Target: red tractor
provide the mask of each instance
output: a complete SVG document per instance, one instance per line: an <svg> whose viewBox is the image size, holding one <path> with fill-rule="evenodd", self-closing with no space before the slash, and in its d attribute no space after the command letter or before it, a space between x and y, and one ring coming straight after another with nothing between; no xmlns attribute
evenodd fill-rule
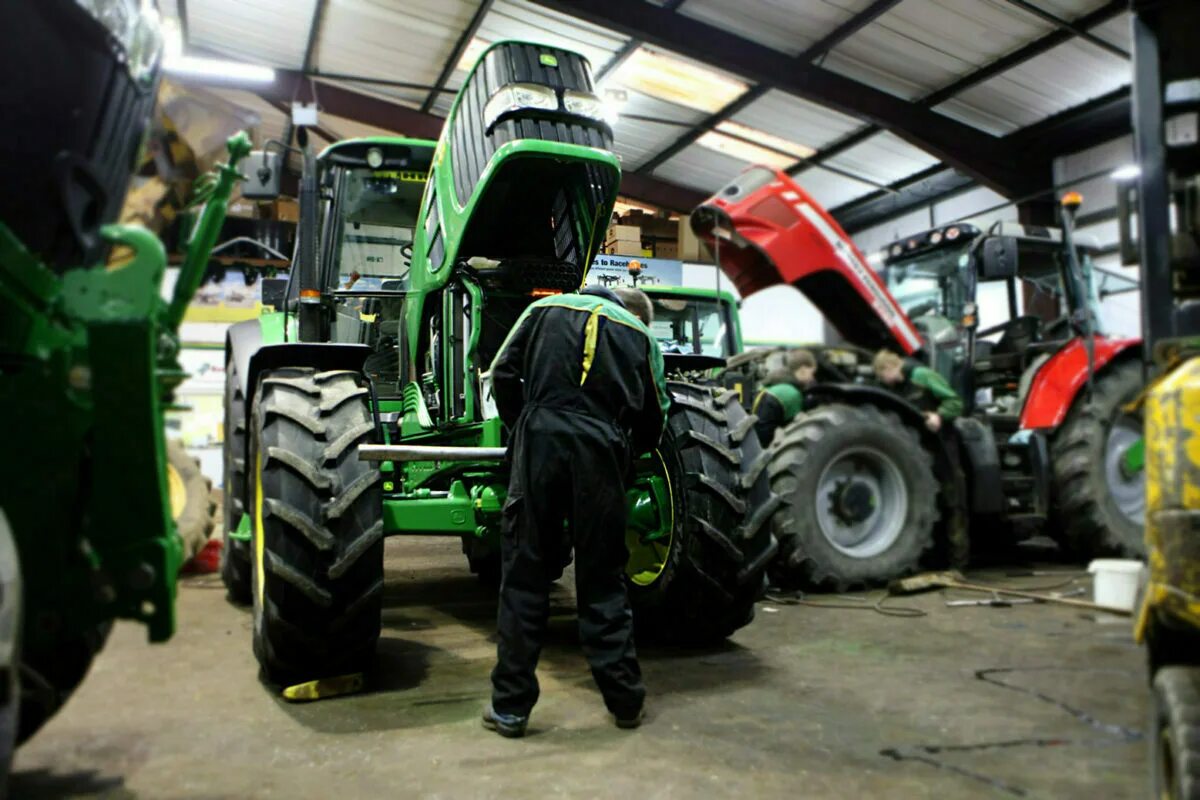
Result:
<svg viewBox="0 0 1200 800"><path fill-rule="evenodd" d="M1140 552L1143 503L1140 420L1123 409L1143 387L1138 340L1106 337L1100 324L1095 270L1088 250L1072 241L1073 203L1064 205L1062 230L999 224L986 231L958 222L893 243L884 253L881 270L876 271L830 215L784 173L755 166L693 212L692 224L744 297L777 283L795 285L824 315L846 343L819 353L819 384L806 393L806 411L775 434L768 469L775 492L786 499L772 520L781 547L776 576L801 585L838 589L888 580L931 562L963 563L970 542L984 550L1043 530L1077 556ZM884 347L937 370L963 397L967 412L939 435L926 429L921 411L903 396L874 382L870 366L870 352ZM981 309L1003 319L980 329ZM1104 279L1132 282L1109 272Z"/></svg>

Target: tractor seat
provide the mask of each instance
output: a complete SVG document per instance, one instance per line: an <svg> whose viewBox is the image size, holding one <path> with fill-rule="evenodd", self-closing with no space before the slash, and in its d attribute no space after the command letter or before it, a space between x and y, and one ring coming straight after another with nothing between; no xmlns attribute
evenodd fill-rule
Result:
<svg viewBox="0 0 1200 800"><path fill-rule="evenodd" d="M1000 337L990 349L987 355L991 370L998 370L1019 372L1022 368L1030 347L1037 341L1040 331L1041 319L1032 315L1026 315L1013 318L1002 326Z"/></svg>

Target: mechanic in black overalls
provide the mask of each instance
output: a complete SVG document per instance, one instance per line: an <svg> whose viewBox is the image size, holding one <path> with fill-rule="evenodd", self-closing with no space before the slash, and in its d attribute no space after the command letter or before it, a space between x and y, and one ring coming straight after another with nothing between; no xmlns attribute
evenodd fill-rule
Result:
<svg viewBox="0 0 1200 800"><path fill-rule="evenodd" d="M547 297L532 304L516 323L490 367L498 414L510 432L511 475L503 521L503 566L498 617L498 662L492 673L493 697L484 714L484 725L508 737L522 736L540 691L535 674L547 623L552 570L564 562L567 548L574 547L580 637L595 680L619 728L633 728L641 723L645 692L634 647L632 617L623 574L628 555L625 542L627 481L634 458L655 448L663 432L669 403L659 345L647 329L653 310L648 297L636 289L587 288L580 293Z"/></svg>

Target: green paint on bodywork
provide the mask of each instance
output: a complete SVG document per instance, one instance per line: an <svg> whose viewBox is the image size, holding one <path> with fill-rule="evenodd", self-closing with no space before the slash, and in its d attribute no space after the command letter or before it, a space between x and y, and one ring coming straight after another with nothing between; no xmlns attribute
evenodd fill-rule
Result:
<svg viewBox="0 0 1200 800"><path fill-rule="evenodd" d="M745 347L740 319L739 301L730 291L692 287L654 285L638 287L652 298L662 296L677 299L695 299L718 303L722 306L724 318L732 333L733 343L733 353L742 353Z"/></svg>
<svg viewBox="0 0 1200 800"><path fill-rule="evenodd" d="M210 188L169 304L160 297L167 257L159 240L143 228L113 225L101 227L100 236L115 248L113 264L84 264L55 271L26 250L7 226L0 222L0 385L0 406L10 423L0 481L0 504L13 527L24 579L25 647L34 652L55 653L118 616L143 622L153 642L168 639L174 630L174 593L183 550L171 519L167 490L163 411L185 374L178 364L178 326L192 292L202 277L237 174L236 163L250 147L244 133L229 140L230 159Z"/></svg>

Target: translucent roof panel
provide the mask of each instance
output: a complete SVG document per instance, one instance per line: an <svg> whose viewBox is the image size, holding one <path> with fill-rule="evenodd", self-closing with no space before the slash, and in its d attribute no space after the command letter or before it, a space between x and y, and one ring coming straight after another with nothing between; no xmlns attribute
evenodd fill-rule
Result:
<svg viewBox="0 0 1200 800"><path fill-rule="evenodd" d="M627 38L612 31L522 0L497 0L484 18L475 38L491 43L507 39L532 41L575 51L589 59L594 72L598 72L626 42ZM453 99L453 94L443 94L434 105L434 113L448 115ZM457 90L466 78L466 69L455 69L446 86Z"/></svg>
<svg viewBox="0 0 1200 800"><path fill-rule="evenodd" d="M687 0L678 13L739 35L744 38L792 55L798 55L869 5L873 0L808 0L798 3L793 0L746 0L732 4L726 0Z"/></svg>
<svg viewBox="0 0 1200 800"><path fill-rule="evenodd" d="M914 174L938 163L940 160L889 132L882 132L828 160L829 164L878 183L889 184Z"/></svg>
<svg viewBox="0 0 1200 800"><path fill-rule="evenodd" d="M316 0L256 0L249 2L238 0L194 0L186 5L187 15L188 46L241 60L272 67L297 69L302 66Z"/></svg>
<svg viewBox="0 0 1200 800"><path fill-rule="evenodd" d="M467 0L406 0L402 3L382 3L369 0L329 0L316 55L316 66L323 72L388 79L397 81L430 84L434 82L462 32L468 25L478 3ZM406 42L421 43L419 47L404 46Z"/></svg>
<svg viewBox="0 0 1200 800"><path fill-rule="evenodd" d="M321 86L326 84L347 89L356 93L382 99L395 104L418 109L427 97L427 92L423 90L394 87L370 83L347 81L322 80L316 83L316 96L319 104L321 96Z"/></svg>
<svg viewBox="0 0 1200 800"><path fill-rule="evenodd" d="M709 192L715 192L747 168L749 163L694 144L688 147L655 169L652 174L671 182Z"/></svg>
<svg viewBox="0 0 1200 800"><path fill-rule="evenodd" d="M1008 133L1129 84L1131 77L1129 62L1086 41L1073 39L996 77L970 88L937 107L938 112L999 135Z"/></svg>
<svg viewBox="0 0 1200 800"><path fill-rule="evenodd" d="M792 141L816 149L836 140L861 127L862 123L853 118L800 99L779 90L772 90L732 117L734 121Z"/></svg>

